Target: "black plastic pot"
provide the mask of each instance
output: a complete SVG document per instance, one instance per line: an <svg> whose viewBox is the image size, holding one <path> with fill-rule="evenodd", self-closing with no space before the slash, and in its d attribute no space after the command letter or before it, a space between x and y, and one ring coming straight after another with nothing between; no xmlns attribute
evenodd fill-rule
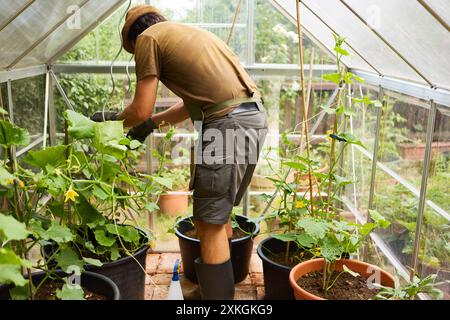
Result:
<svg viewBox="0 0 450 320"><path fill-rule="evenodd" d="M114 281L120 291L122 300L143 300L145 295L145 278L146 258L149 247L148 235L143 229L136 228L142 236L141 241L143 244L142 248L135 252L133 256L124 257L112 262L106 262L100 267L92 265L85 265L85 270L104 275ZM53 251L53 247L50 245L43 247L45 257L51 256Z"/></svg>
<svg viewBox="0 0 450 320"><path fill-rule="evenodd" d="M275 254L285 252L286 248L286 242L270 237L260 242L257 248L257 253L263 263L263 269L265 293L265 299L270 300L294 300L293 290L292 289L289 282L289 274L292 268L287 266L282 265L273 261L268 258L269 253L271 252ZM290 250L297 250L298 248L294 242L290 242Z"/></svg>
<svg viewBox="0 0 450 320"><path fill-rule="evenodd" d="M112 280L107 277L103 275L92 272L86 271L82 273L80 281L80 286L94 293L99 294L105 296L109 300L120 300L121 298L120 292L118 287ZM0 285L0 300L10 300L10 296L9 291L13 286L11 285ZM32 280L34 285L36 286L45 278L46 272L38 272L32 273ZM65 277L66 275L62 270L58 270L54 273L61 277Z"/></svg>
<svg viewBox="0 0 450 320"><path fill-rule="evenodd" d="M248 218L244 216L236 215L236 220L240 227L251 234L239 239L233 239L232 242L231 258L234 272L235 283L238 283L244 280L247 276L249 272L250 261L253 247L253 239L259 232L259 225L248 221ZM194 260L200 256L200 240L185 236L185 232L194 229L189 217L179 221L178 225L175 229L179 242L180 250L182 258L183 268L185 277L191 281L197 283Z"/></svg>

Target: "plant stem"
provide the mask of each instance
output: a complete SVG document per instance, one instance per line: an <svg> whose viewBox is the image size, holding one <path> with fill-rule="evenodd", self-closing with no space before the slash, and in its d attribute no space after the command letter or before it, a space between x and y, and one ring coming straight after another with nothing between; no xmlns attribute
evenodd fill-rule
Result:
<svg viewBox="0 0 450 320"><path fill-rule="evenodd" d="M327 276L328 264L326 260L324 262L323 271L322 284L322 288L324 292L327 292Z"/></svg>

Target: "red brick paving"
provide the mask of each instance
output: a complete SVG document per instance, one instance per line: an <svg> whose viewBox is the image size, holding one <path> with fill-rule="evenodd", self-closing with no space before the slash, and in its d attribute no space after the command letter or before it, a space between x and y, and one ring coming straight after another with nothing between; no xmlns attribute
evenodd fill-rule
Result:
<svg viewBox="0 0 450 320"><path fill-rule="evenodd" d="M160 262L161 256L160 254L156 254L150 253L152 254L148 254L146 260L146 273L150 275L152 275L156 273L156 270Z"/></svg>
<svg viewBox="0 0 450 320"><path fill-rule="evenodd" d="M147 270L145 300L162 300L166 299L174 265L176 259L182 256L178 253L152 253L147 256L147 261L146 272ZM235 300L262 300L264 297L264 287L261 261L255 252L251 259L249 276L236 286ZM199 299L199 295L198 286L185 278L182 274L180 278L183 293L186 299Z"/></svg>

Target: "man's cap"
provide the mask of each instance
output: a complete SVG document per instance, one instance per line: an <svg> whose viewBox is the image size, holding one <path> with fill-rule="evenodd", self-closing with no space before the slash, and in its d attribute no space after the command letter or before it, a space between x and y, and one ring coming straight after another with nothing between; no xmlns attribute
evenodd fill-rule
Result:
<svg viewBox="0 0 450 320"><path fill-rule="evenodd" d="M137 19L146 14L152 13L162 15L162 14L156 7L148 5L139 5L129 9L126 15L125 23L122 30L122 41L123 47L128 53L134 54L134 49L132 43L128 39L128 35L130 30L132 26L136 21Z"/></svg>

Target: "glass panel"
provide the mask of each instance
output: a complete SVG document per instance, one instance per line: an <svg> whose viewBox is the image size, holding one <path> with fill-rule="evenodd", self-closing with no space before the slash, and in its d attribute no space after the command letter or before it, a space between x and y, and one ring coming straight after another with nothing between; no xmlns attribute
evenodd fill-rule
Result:
<svg viewBox="0 0 450 320"><path fill-rule="evenodd" d="M3 28L5 23L6 23L17 13L27 4L28 0L20 0L16 1L10 1L2 3L2 9L0 12L0 30Z"/></svg>
<svg viewBox="0 0 450 320"><path fill-rule="evenodd" d="M392 224L386 229L382 229L377 232L378 234L399 262L405 266L411 266L412 253L414 241L414 236L416 224L418 203L418 198L410 192L403 186L389 175L381 170L377 170L375 186L375 209L386 218Z"/></svg>
<svg viewBox="0 0 450 320"><path fill-rule="evenodd" d="M159 1L152 1L152 5L157 6L169 20L188 24L205 29L213 33L225 41L228 36L236 9L235 5L230 6L228 1L200 1L191 0L182 2ZM126 4L122 8L112 15L103 23L81 40L74 48L61 58L61 61L69 61L75 58L86 61L112 61L121 45L118 26L121 26L121 21ZM247 57L247 4L245 0L241 7L239 16L236 24L231 43L234 52L240 57L241 61L246 61ZM128 61L131 57L127 52L123 51L117 59L119 61ZM133 1L133 5L144 2L142 1Z"/></svg>
<svg viewBox="0 0 450 320"><path fill-rule="evenodd" d="M426 206L418 264L418 271L420 276L424 277L430 274L437 274L437 282L450 280L450 215L448 214L450 210L450 142L450 115L448 107L438 107L435 125L432 148L432 157L429 174L426 198L439 207L439 213L433 210L430 206ZM443 290L445 295L444 299L450 299L450 284L445 284L439 287Z"/></svg>
<svg viewBox="0 0 450 320"><path fill-rule="evenodd" d="M387 108L383 113L380 129L379 155L379 160L389 168L393 170L419 190L420 188L425 148L427 120L429 111L429 104L421 100L385 90L387 102Z"/></svg>
<svg viewBox="0 0 450 320"><path fill-rule="evenodd" d="M420 277L423 278L431 274L437 274L437 282L446 281L450 281L450 250L449 246L450 240L450 223L448 219L446 219L427 206L424 217L424 222L422 228L422 237L420 245L418 264L417 270ZM444 299L450 299L450 283L446 283L437 287L444 291Z"/></svg>
<svg viewBox="0 0 450 320"><path fill-rule="evenodd" d="M428 180L427 199L432 201L448 213L450 212L450 130L450 111L448 107L442 107L442 109L438 108L436 115L435 129L432 146L432 158Z"/></svg>
<svg viewBox="0 0 450 320"><path fill-rule="evenodd" d="M421 72L435 85L450 89L450 68L442 67L450 65L450 48L449 33L432 15L428 14L418 1L390 0L391 1L379 0L369 0L365 1L353 0L346 0L347 3L366 20L370 21L373 10L378 10L380 15L380 22L375 29L390 43L413 65Z"/></svg>
<svg viewBox="0 0 450 320"><path fill-rule="evenodd" d="M123 2L120 0L107 0L99 2L87 2L80 10L81 23L79 28L69 28L66 22L59 27L40 44L27 55L16 67L20 67L32 65L46 62L53 57L79 36L83 34L88 30L108 12L114 5ZM66 6L61 9L65 14L67 5ZM115 46L112 50L116 50Z"/></svg>
<svg viewBox="0 0 450 320"><path fill-rule="evenodd" d="M369 195L371 174L372 161L359 147L353 146L348 146L346 152L344 162L344 168L345 176L350 180L354 181L354 183L345 187L345 195L352 204L354 208L363 214L367 214L367 208ZM348 123L345 131L353 134L361 140L365 147L365 152L372 156L376 126L376 108L362 103L355 104L356 110L356 114L349 119L353 124ZM369 86L358 85L353 88L353 95L358 98L363 96L367 96L372 100L378 99L378 88Z"/></svg>
<svg viewBox="0 0 450 320"><path fill-rule="evenodd" d="M30 135L30 143L43 136L44 116L44 103L45 81L45 75L17 80L12 82L13 112L15 125L27 129ZM4 106L8 111L8 100L6 83L1 83L1 98Z"/></svg>
<svg viewBox="0 0 450 320"><path fill-rule="evenodd" d="M311 9L330 25L337 33L346 38L346 41L376 68L383 75L410 79L423 82L423 80L403 61L348 9L340 1L332 0L304 1ZM380 22L375 20L381 17L374 15L372 25Z"/></svg>
<svg viewBox="0 0 450 320"><path fill-rule="evenodd" d="M133 91L126 93L128 86L126 75L114 75L115 87L115 91L113 96L111 96L112 88L112 83L109 75L105 74L63 74L58 76L58 79L73 107L75 111L87 116L91 115L96 111L106 108L121 109L126 105L133 95ZM68 107L55 85L54 92L54 100L56 115L57 133L64 133L64 124L63 113ZM131 87L134 91L135 85L135 75L131 74Z"/></svg>
<svg viewBox="0 0 450 320"><path fill-rule="evenodd" d="M71 6L75 5L79 5L84 1L78 0L76 1L68 1L46 2L36 1L22 13L0 33L0 43L8 43L7 47L3 46L0 52L0 67L5 68L15 61L15 59L27 51L32 45L49 31L67 15Z"/></svg>
<svg viewBox="0 0 450 320"><path fill-rule="evenodd" d="M449 16L450 8L450 2L441 0L424 0L440 17L445 20L447 24L450 24L450 14Z"/></svg>
<svg viewBox="0 0 450 320"><path fill-rule="evenodd" d="M176 236L167 231L175 226L177 216L187 217L192 215L192 196L184 194L177 194L175 195L161 195L158 203L159 209L151 213L153 221L153 230L155 238L156 250L165 251L174 251L179 250L178 241ZM184 192L188 190L190 168L189 164L190 160L190 142L189 138L177 137L176 135L169 144L164 146L162 135L156 135L152 137L154 148L161 154L164 149L169 160L164 164L164 171L163 176L173 179L173 189L169 191ZM158 171L158 160L153 156L152 169L153 174ZM177 128L177 132L181 131ZM146 218L145 216L140 218Z"/></svg>
<svg viewBox="0 0 450 320"><path fill-rule="evenodd" d="M422 228L422 236L418 259L418 268L417 270L420 277L423 278L431 274L436 274L437 278L436 282L449 281L450 279L450 221L433 211L430 207L427 206L424 214L424 222ZM444 291L444 299L450 299L450 283L446 283L437 287ZM448 190L448 178L445 184Z"/></svg>
<svg viewBox="0 0 450 320"><path fill-rule="evenodd" d="M296 25L289 20L273 6L270 2L263 0L256 1L255 26L255 59L256 63L273 64L298 64L298 37ZM305 51L304 58L304 63L309 65L310 61L311 50L314 46L315 51L314 64L330 64L334 63L334 58L329 57L329 53L324 54L322 48L317 47L317 45L305 35L303 39Z"/></svg>
<svg viewBox="0 0 450 320"><path fill-rule="evenodd" d="M305 29L311 37L311 39L316 39L327 48L331 51L335 45L333 36L331 30L328 28L306 8L301 4L302 23ZM373 69L350 49L349 48L350 57L344 57L343 61L347 66L368 71L374 72ZM294 1L288 0L275 0L274 2L278 4L280 8L291 20L296 21L296 5Z"/></svg>
<svg viewBox="0 0 450 320"><path fill-rule="evenodd" d="M203 1L196 1L194 0L186 1L180 6L178 2L174 3L161 0L156 0L151 3L159 8L166 14L169 19L193 25L207 30L213 33L223 40L227 40L236 9L237 2L223 1L213 1L209 0ZM234 52L239 56L241 61L246 61L247 57L247 22L248 18L247 11L247 1L243 1L236 23L231 44Z"/></svg>

